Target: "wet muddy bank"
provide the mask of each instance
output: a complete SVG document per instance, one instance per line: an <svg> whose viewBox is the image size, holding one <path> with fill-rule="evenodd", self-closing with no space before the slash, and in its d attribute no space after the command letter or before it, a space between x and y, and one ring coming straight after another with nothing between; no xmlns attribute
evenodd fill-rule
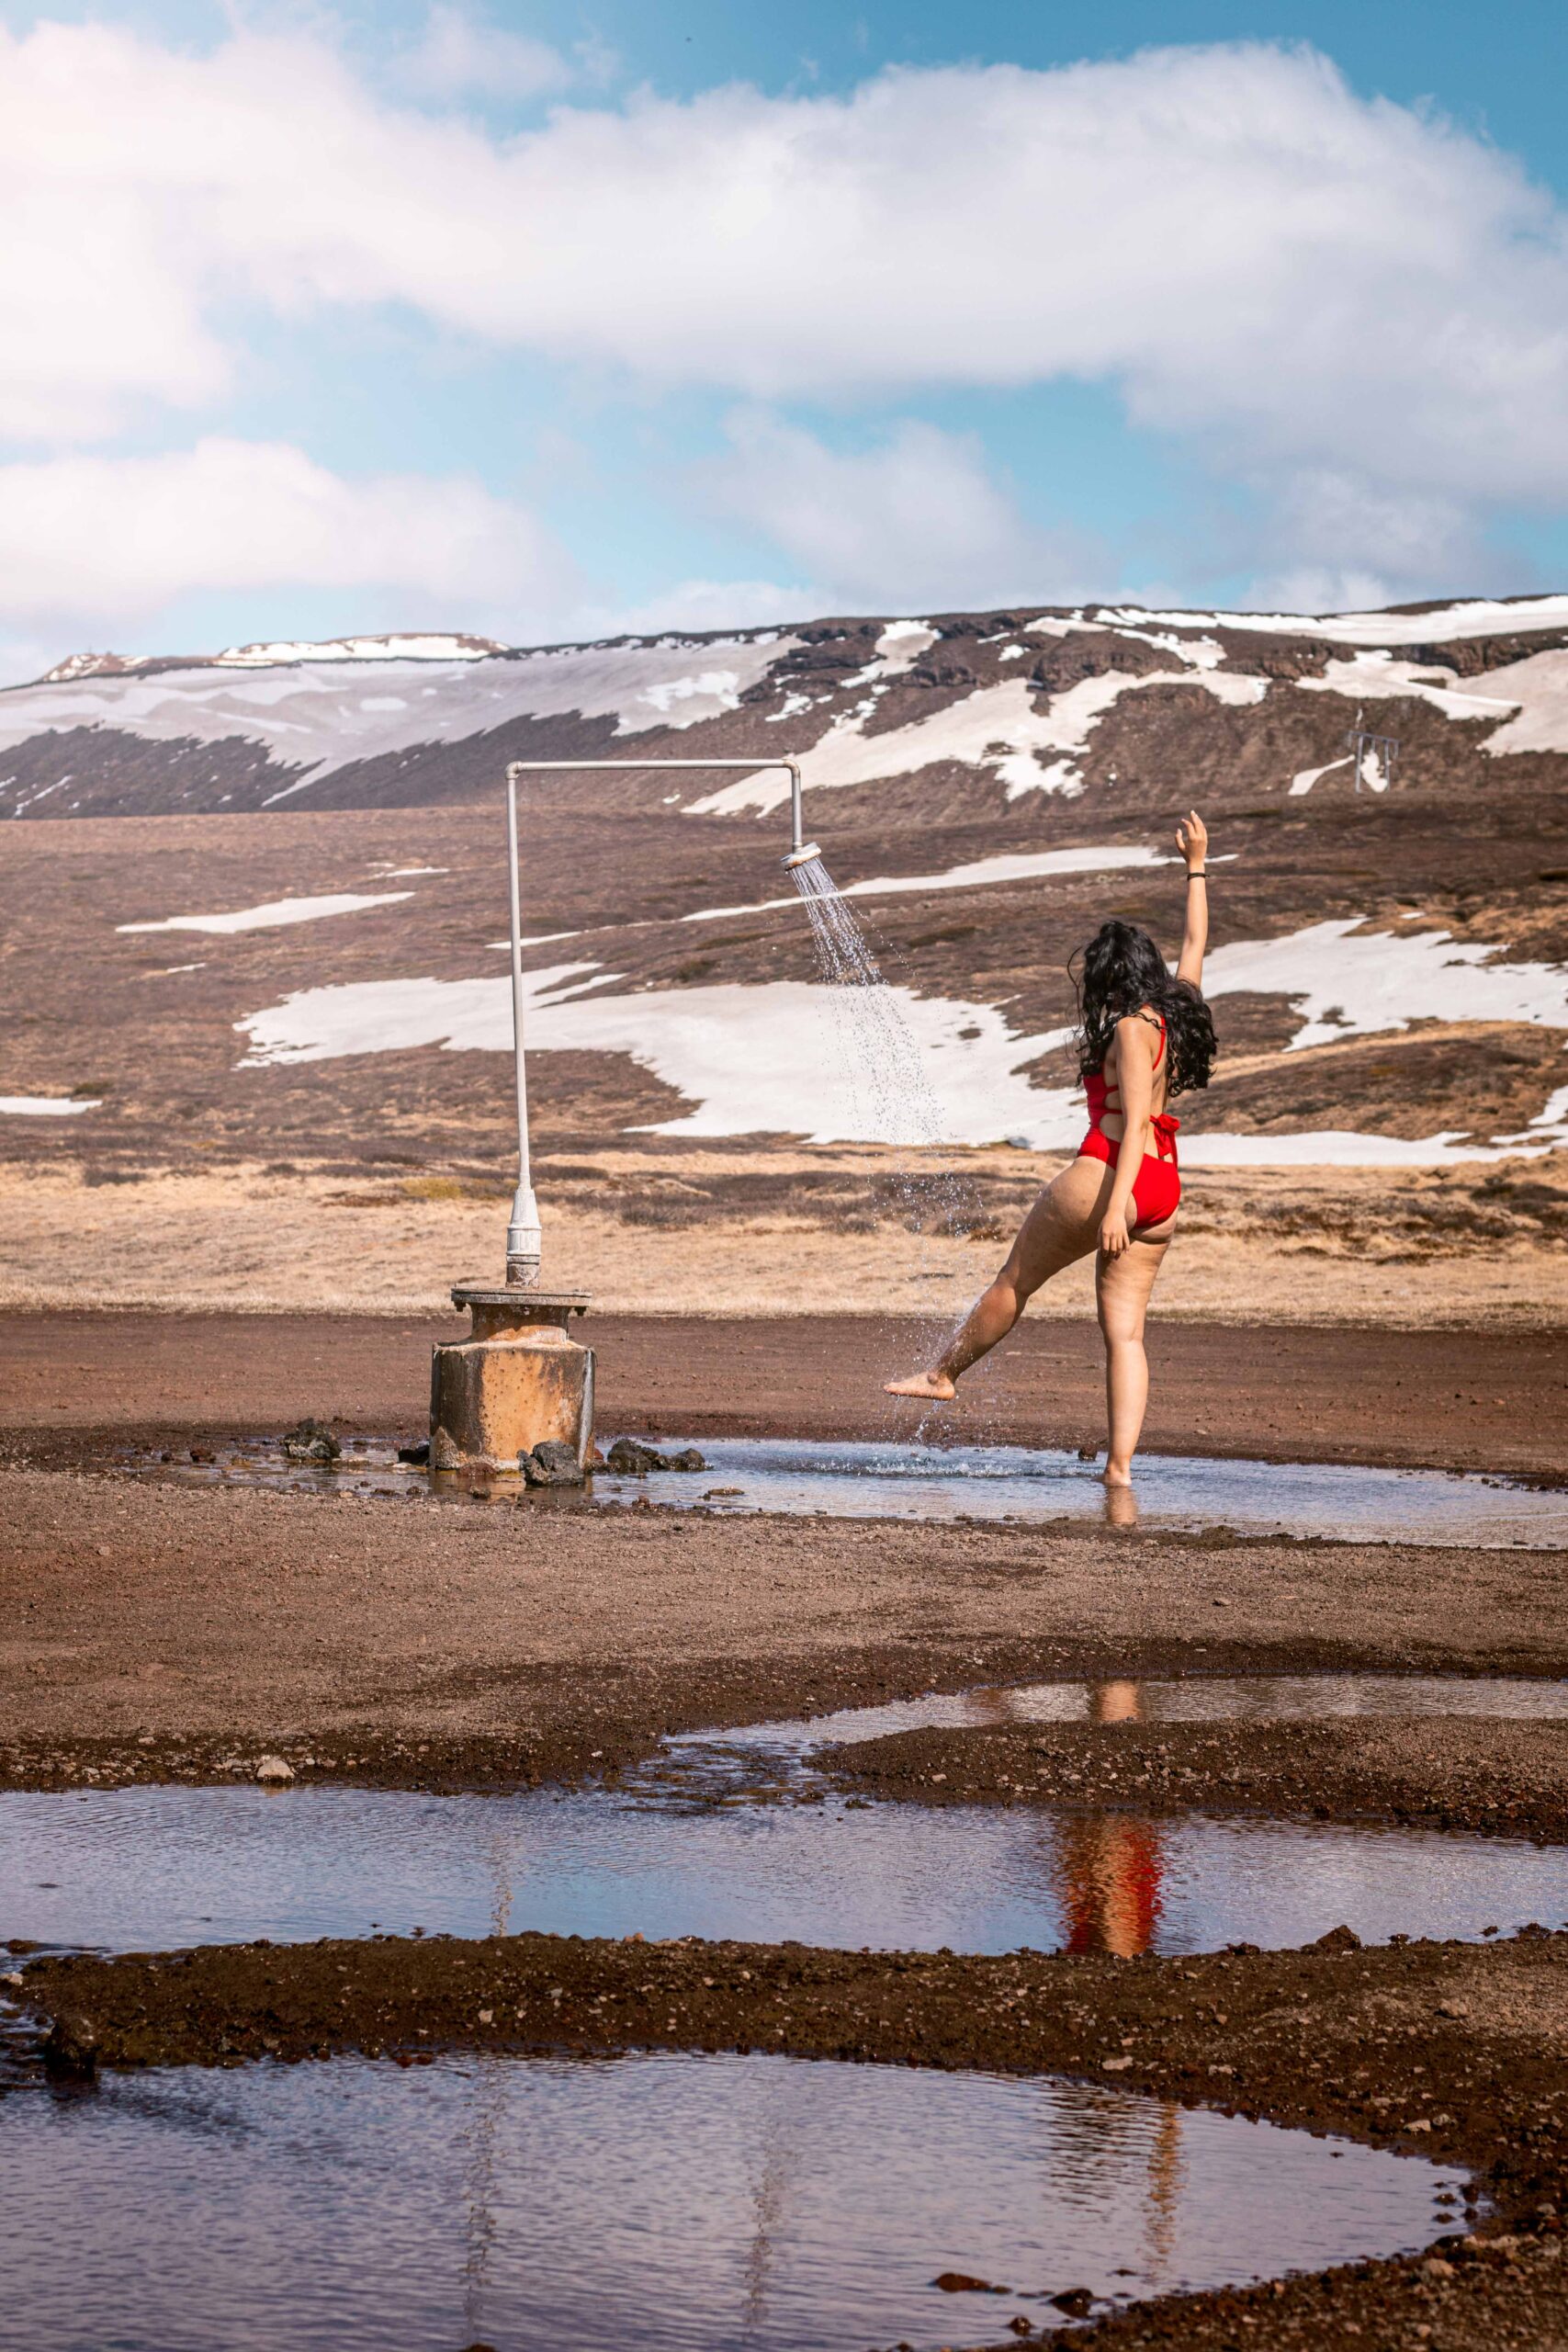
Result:
<svg viewBox="0 0 1568 2352"><path fill-rule="evenodd" d="M1160 1814L1195 1810L1348 1823L1373 1820L1429 1829L1568 1844L1568 1724L1394 1718L1325 1722L1032 1724L983 1728L915 1730L818 1751L815 1760L840 1790L874 1798L937 1806L1045 1804Z"/></svg>
<svg viewBox="0 0 1568 2352"><path fill-rule="evenodd" d="M502 1678L478 1668L380 1699L391 1726L355 1707L322 1707L323 1727L308 1730L242 1706L217 1727L0 1736L0 1791L254 1783L265 1758L282 1758L292 1784L417 1790L449 1794L608 1785L649 1759L668 1738L964 1691L976 1686L1189 1679L1196 1688L1219 1678L1407 1673L1417 1664L1406 1651L1338 1642L1153 1639L1051 1641L1011 1637L960 1645L950 1640L891 1641L836 1655L788 1653L769 1658L730 1657L659 1666L618 1659L579 1668L519 1666ZM1423 1716L1401 1741L1396 1727L1337 1719L1325 1724L1009 1725L995 1732L908 1732L821 1754L817 1760L850 1792L929 1804L1035 1802L1217 1807L1233 1797L1235 1810L1301 1811L1324 1820L1375 1816L1506 1836L1568 1837L1568 1728L1487 1721L1449 1724ZM209 1712L188 1669L174 1667L146 1677L136 1712L186 1719ZM503 1702L527 1729L472 1732L443 1728L441 1715ZM775 1760L759 1751L752 1778L732 1770L728 1793L765 1800L777 1792ZM1469 1655L1465 1674L1515 1670L1524 1690L1543 1666ZM1545 1670L1568 1671L1568 1659L1551 1651ZM1448 1763L1427 1761L1440 1741Z"/></svg>
<svg viewBox="0 0 1568 2352"><path fill-rule="evenodd" d="M1149 1336L1154 1382L1145 1444L1152 1451L1568 1475L1568 1390L1558 1328L1438 1330L1178 1320L1156 1313ZM164 1444L287 1428L305 1414L422 1437L431 1342L457 1333L451 1316L158 1314L125 1311L9 1312L0 1317L0 1426L34 1433L94 1431ZM922 1358L931 1329L913 1316L813 1315L592 1316L583 1334L597 1351L601 1429L869 1439L910 1430L912 1408L882 1396L880 1380ZM978 1441L1101 1445L1104 1440L1102 1355L1092 1322L1055 1321L1027 1316L1004 1349L969 1377L961 1405L938 1418L953 1435Z"/></svg>
<svg viewBox="0 0 1568 2352"><path fill-rule="evenodd" d="M1428 2255L1393 2262L1358 2263L1251 2289L1163 2298L1078 2330L1071 2340L1096 2352L1157 2352L1157 2347L1180 2346L1187 2352L1232 2352L1247 2344L1274 2352L1328 2352L1354 2342L1358 2352L1557 2352L1568 2339L1563 2312L1568 2297L1563 2239L1547 2230L1527 2228L1438 2244ZM1001 2341L1016 2352L1016 2334Z"/></svg>
<svg viewBox="0 0 1568 2352"><path fill-rule="evenodd" d="M1128 1537L1021 1528L767 1519L725 1521L637 1510L583 1521L496 1508L432 1511L17 1470L0 1478L0 1708L10 1784L55 1786L92 1770L130 1778L231 1777L224 1758L303 1749L325 1760L305 1770L456 1788L567 1778L643 1757L665 1732L806 1713L987 1681L1131 1675L1370 1671L1562 1676L1568 1668L1562 1554Z"/></svg>
<svg viewBox="0 0 1568 2352"><path fill-rule="evenodd" d="M1446 1944L1225 1953L1180 1960L852 1954L786 1945L608 1942L527 1935L471 1944L439 1938L207 1949L157 1960L12 1959L13 1994L53 2029L57 2063L66 2069L286 2063L353 2051L419 2060L446 2048L608 2053L635 2049L739 2050L1010 2074L1057 2073L1382 2144L1471 2166L1485 2205L1477 2237L1459 2214L1451 2236L1424 2256L1368 2264L1256 2289L1168 2299L1098 2326L1090 2339L1121 2345L1326 2342L1356 2331L1373 2344L1551 2345L1562 2340L1562 2214L1568 2202L1568 1934L1528 1934L1492 1949ZM987 2312L954 2306L952 2342L986 2342Z"/></svg>

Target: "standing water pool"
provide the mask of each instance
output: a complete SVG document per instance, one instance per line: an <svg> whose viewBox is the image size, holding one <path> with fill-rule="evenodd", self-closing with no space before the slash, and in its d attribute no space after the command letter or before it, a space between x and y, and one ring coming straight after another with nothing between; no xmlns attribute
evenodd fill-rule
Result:
<svg viewBox="0 0 1568 2352"><path fill-rule="evenodd" d="M652 2352L840 2352L998 2340L1015 2316L1049 2330L1072 2309L1419 2248L1450 2223L1465 2177L1414 2158L1089 2086L773 2057L655 2053L597 2061L455 2056L408 2071L367 2059L113 2077L89 2097L23 2091L0 2105L7 2179L6 2346L22 2352L456 2352L466 2345L637 2346Z"/></svg>
<svg viewBox="0 0 1568 2352"><path fill-rule="evenodd" d="M928 1807L840 1800L811 1769L813 1748L930 1723L1086 1719L1093 1712L1220 1720L1398 1712L1562 1717L1568 1684L1343 1676L1335 1678L1046 1684L917 1699L897 1705L673 1738L624 1785L472 1795L307 1783L285 1790L164 1785L0 1794L0 1932L58 1946L146 1949L205 1942L399 1932L691 1935L879 1949L1208 1951L1236 1941L1296 1947L1344 1923L1368 1942L1403 1936L1464 1938L1568 1917L1562 1851L1508 1839L1365 1825L1034 1807Z"/></svg>
<svg viewBox="0 0 1568 2352"><path fill-rule="evenodd" d="M515 1479L479 1473L435 1474L399 1462L395 1442L377 1436L345 1440L343 1457L330 1468L290 1463L271 1438L204 1450L197 1462L144 1450L125 1459L136 1472L188 1482L257 1485L286 1492L348 1494L368 1501L483 1501L536 1510L587 1509L640 1501L728 1515L769 1512L864 1519L1039 1522L1062 1519L1183 1532L1223 1528L1237 1534L1445 1545L1568 1547L1568 1491L1468 1474L1149 1454L1137 1462L1134 1487L1108 1495L1094 1464L1062 1448L665 1436L658 1443L667 1453L696 1445L706 1470L632 1476L599 1469L583 1488L533 1492Z"/></svg>

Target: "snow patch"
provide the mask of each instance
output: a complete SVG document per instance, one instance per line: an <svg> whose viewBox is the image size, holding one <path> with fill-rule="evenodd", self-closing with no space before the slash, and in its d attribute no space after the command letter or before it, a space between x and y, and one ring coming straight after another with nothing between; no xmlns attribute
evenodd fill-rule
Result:
<svg viewBox="0 0 1568 2352"><path fill-rule="evenodd" d="M925 622L909 619L886 621L874 642L873 661L843 682L848 686L888 679L909 670L919 656L938 641L940 632Z"/></svg>
<svg viewBox="0 0 1568 2352"><path fill-rule="evenodd" d="M1492 961L1501 951L1492 944L1455 941L1448 932L1389 933L1360 930L1359 918L1330 920L1275 940L1235 943L1214 951L1207 960L1203 985L1206 997L1246 991L1288 996L1305 1018L1287 1050L1296 1050L1348 1037L1404 1029L1416 1020L1514 1022L1568 1029L1568 968L1540 963Z"/></svg>
<svg viewBox="0 0 1568 2352"><path fill-rule="evenodd" d="M1319 1130L1294 1134L1234 1135L1212 1134L1181 1140L1179 1158L1186 1166L1220 1168L1327 1166L1420 1168L1470 1162L1493 1162L1506 1158L1540 1156L1539 1152L1467 1142L1461 1131L1442 1131L1426 1138L1404 1138L1350 1130Z"/></svg>
<svg viewBox="0 0 1568 2352"><path fill-rule="evenodd" d="M740 680L738 671L728 669L705 671L657 683L637 695L638 702L667 718L677 707L699 701L706 707L694 716L708 717L739 707ZM693 724L694 714L687 712L682 718L681 724Z"/></svg>
<svg viewBox="0 0 1568 2352"><path fill-rule="evenodd" d="M917 1142L924 1139L858 1099L831 1046L838 992L816 983L782 982L604 995L620 976L581 962L525 974L529 1050L623 1052L673 1087L694 1105L649 1131L693 1136L789 1132L818 1141ZM1517 1020L1568 1028L1568 972L1550 966L1488 963L1495 950L1434 934L1356 933L1354 924L1331 921L1278 941L1236 944L1210 960L1209 994L1254 989L1296 997L1306 1018L1292 1047L1407 1026L1416 1018ZM419 977L299 990L236 1024L250 1042L242 1068L426 1047L508 1053L512 1045L509 977L446 981ZM1032 1060L1069 1042L1069 1029L1015 1035L997 1007L895 991L942 1114L942 1140L974 1146L1006 1136L1033 1150L1071 1151L1082 1136L1085 1115L1079 1090L1032 1088L1023 1073ZM1200 1136L1181 1146L1188 1166L1426 1166L1540 1153L1568 1142L1568 1087L1562 1088L1525 1132L1490 1145L1469 1143L1459 1130L1412 1140L1336 1129L1269 1136Z"/></svg>
<svg viewBox="0 0 1568 2352"><path fill-rule="evenodd" d="M57 1098L17 1096L0 1096L0 1114L33 1116L65 1116L77 1115L101 1106L100 1098Z"/></svg>
<svg viewBox="0 0 1568 2352"><path fill-rule="evenodd" d="M282 899L225 913L174 916L157 921L125 923L115 926L119 933L145 933L183 931L215 933L234 933L290 925L406 900L414 894L410 892L369 894L337 894Z"/></svg>
<svg viewBox="0 0 1568 2352"><path fill-rule="evenodd" d="M1294 775L1289 787L1288 797L1304 797L1323 776L1350 763L1352 754L1347 754L1325 764L1303 771Z"/></svg>
<svg viewBox="0 0 1568 2352"><path fill-rule="evenodd" d="M1511 602L1483 599L1464 601L1420 614L1377 612L1324 616L1211 611L1162 611L1134 607L1104 607L1094 621L1062 624L1059 634L1071 626L1154 623L1190 628L1223 628L1268 634L1298 634L1335 642L1370 646L1396 646L1540 629L1568 625L1568 595L1556 594Z"/></svg>
<svg viewBox="0 0 1568 2352"><path fill-rule="evenodd" d="M452 660L469 662L491 657L506 650L498 641L462 634L396 633L322 641L278 641L256 643L228 649L210 658L216 666L254 668L305 662L409 661Z"/></svg>
<svg viewBox="0 0 1568 2352"><path fill-rule="evenodd" d="M1171 857L1142 846L1109 845L1043 852L998 854L930 875L870 878L839 888L842 898L875 897L978 887L1046 876L1148 867L1175 863ZM764 902L694 910L680 919L685 922L699 922L798 906L798 894Z"/></svg>
<svg viewBox="0 0 1568 2352"><path fill-rule="evenodd" d="M1551 1094L1543 1109L1531 1122L1528 1129L1506 1140L1516 1143L1529 1143L1540 1140L1554 1146L1568 1145L1568 1084Z"/></svg>
<svg viewBox="0 0 1568 2352"><path fill-rule="evenodd" d="M960 700L908 725L869 737L864 731L865 707L842 715L818 742L801 755L802 780L807 788L849 787L906 775L944 760L988 769L1004 784L1010 802L1030 790L1075 797L1085 788L1077 763L1098 719L1122 695L1156 685L1199 684L1228 704L1254 704L1267 694L1269 681L1220 673L1158 673L1145 676L1113 671L1079 681L1042 705L1022 678L978 688ZM769 812L788 799L788 778L759 773L689 803L687 815ZM1063 755L1046 764L1042 754Z"/></svg>
<svg viewBox="0 0 1568 2352"><path fill-rule="evenodd" d="M1517 714L1487 738L1482 748L1494 757L1518 752L1568 751L1568 650L1536 654L1487 673L1484 682L1517 705Z"/></svg>
<svg viewBox="0 0 1568 2352"><path fill-rule="evenodd" d="M730 708L795 640L768 631L696 646L685 640L566 648L493 658L482 650L444 659L406 655L396 639L344 641L354 646L384 643L370 686L360 656L300 648L301 658L284 663L281 649L257 648L255 659L41 684L0 691L0 749L51 732L85 728L115 729L148 741L215 742L237 737L302 774L269 797L267 806L287 799L349 763L475 738L522 718L614 717L617 736L692 726ZM704 673L725 685L698 692ZM670 688L668 710L649 698Z"/></svg>
<svg viewBox="0 0 1568 2352"><path fill-rule="evenodd" d="M626 1054L679 1091L694 1106L648 1131L689 1136L788 1132L817 1141L929 1141L911 1123L908 1134L860 1100L832 1045L839 991L815 983L733 984L607 998L583 996L579 965L525 975L529 1052L592 1051ZM251 1039L243 1068L423 1047L509 1053L512 1049L510 979L497 978L452 981L412 978L301 990L235 1025ZM1074 1091L1035 1091L1021 1074L1024 1064L1067 1040L1068 1030L1016 1036L995 1007L895 991L942 1113L943 1141L975 1145L1018 1133L1036 1148L1068 1148L1080 1134L1084 1117ZM559 996L569 980L580 992Z"/></svg>
<svg viewBox="0 0 1568 2352"><path fill-rule="evenodd" d="M1359 701L1396 697L1422 699L1449 718L1475 720L1499 717L1517 707L1517 695L1474 693L1432 683L1432 665L1413 664L1381 650L1329 660L1322 677L1305 676L1298 682L1303 691L1336 693ZM1506 673L1492 673L1495 682Z"/></svg>

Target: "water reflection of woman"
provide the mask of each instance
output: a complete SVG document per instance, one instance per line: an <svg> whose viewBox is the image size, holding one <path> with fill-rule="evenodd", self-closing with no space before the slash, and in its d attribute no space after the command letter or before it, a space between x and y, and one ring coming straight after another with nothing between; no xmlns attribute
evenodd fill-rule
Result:
<svg viewBox="0 0 1568 2352"><path fill-rule="evenodd" d="M1175 1227L1180 1184L1169 1100L1185 1090L1206 1086L1216 1048L1212 1019L1200 988L1207 941L1206 828L1194 810L1179 826L1176 839L1188 865L1183 944L1174 978L1149 933L1125 921L1107 921L1084 950L1079 979L1079 1067L1089 1098L1090 1125L1075 1160L1042 1192L1025 1219L1005 1263L935 1365L927 1371L886 1385L888 1393L938 1400L953 1398L958 1378L1010 1331L1032 1294L1055 1273L1095 1251L1100 1324L1106 1350L1109 1449L1104 1476L1108 1487L1126 1487L1147 1401L1148 1374L1143 1335L1148 1298Z"/></svg>
<svg viewBox="0 0 1568 2352"><path fill-rule="evenodd" d="M1163 1854L1160 1835L1152 1823L1124 1815L1088 1815L1064 1818L1059 1828L1058 1864L1066 1930L1064 1948L1070 1952L1109 1952L1126 1960L1149 1950L1159 1924Z"/></svg>

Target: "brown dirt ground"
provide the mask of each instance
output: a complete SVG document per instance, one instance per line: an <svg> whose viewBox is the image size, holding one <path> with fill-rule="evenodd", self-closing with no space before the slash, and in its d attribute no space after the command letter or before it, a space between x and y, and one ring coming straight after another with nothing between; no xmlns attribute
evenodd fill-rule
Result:
<svg viewBox="0 0 1568 2352"><path fill-rule="evenodd" d="M1152 1393L1145 1451L1461 1467L1557 1479L1568 1474L1568 1359L1559 1329L1407 1332L1379 1327L1166 1322L1150 1325ZM309 1414L357 1432L423 1436L431 1345L463 1329L456 1316L198 1315L74 1311L0 1315L0 1459L97 1461L117 1445L274 1433ZM595 1348L600 1431L859 1437L913 1432L919 1408L883 1396L881 1381L923 1359L934 1327L912 1317L621 1316L593 1312L577 1329ZM927 1436L1051 1445L1103 1444L1103 1355L1094 1329L1031 1316L965 1382L958 1402L928 1417Z"/></svg>
<svg viewBox="0 0 1568 2352"><path fill-rule="evenodd" d="M1427 1828L1568 1843L1568 1723L1414 1718L1318 1723L1177 1723L1043 1724L907 1732L823 1754L842 1786L874 1796L933 1804L1037 1804L1158 1813L1194 1809L1323 1820L1391 1820Z"/></svg>

